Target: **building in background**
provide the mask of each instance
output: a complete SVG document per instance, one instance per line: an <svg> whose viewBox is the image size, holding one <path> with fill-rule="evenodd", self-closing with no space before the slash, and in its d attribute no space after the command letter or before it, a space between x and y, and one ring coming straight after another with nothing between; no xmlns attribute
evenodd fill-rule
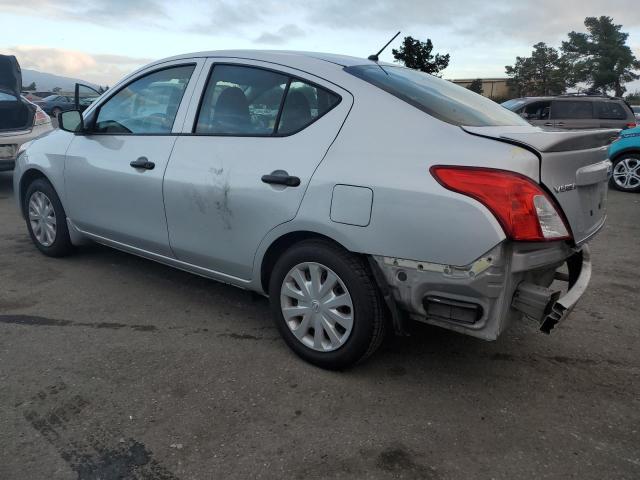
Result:
<svg viewBox="0 0 640 480"><path fill-rule="evenodd" d="M482 84L482 95L500 103L514 97L516 92L507 84L508 78L481 78ZM453 79L452 82L461 86L468 88L475 79Z"/></svg>

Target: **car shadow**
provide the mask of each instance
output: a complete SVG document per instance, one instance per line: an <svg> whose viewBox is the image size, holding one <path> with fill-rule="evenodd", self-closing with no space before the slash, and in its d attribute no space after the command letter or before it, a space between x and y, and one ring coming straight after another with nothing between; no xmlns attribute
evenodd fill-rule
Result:
<svg viewBox="0 0 640 480"><path fill-rule="evenodd" d="M9 171L10 172L0 172L0 200L9 199L13 197L13 172Z"/></svg>

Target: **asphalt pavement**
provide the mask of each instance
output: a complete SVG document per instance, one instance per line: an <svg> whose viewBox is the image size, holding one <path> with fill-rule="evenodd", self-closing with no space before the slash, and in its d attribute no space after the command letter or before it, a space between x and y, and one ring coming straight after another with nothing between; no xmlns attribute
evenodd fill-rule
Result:
<svg viewBox="0 0 640 480"><path fill-rule="evenodd" d="M640 195L610 192L608 225L592 243L593 277L588 291L568 320L547 337L526 321L515 324L496 342L486 342L432 327L415 325L411 338L390 338L370 361L344 373L324 371L302 362L289 351L271 323L267 299L98 245L83 247L67 259L48 259L33 247L13 199L10 174L0 174L0 479L149 479L378 479L640 479L640 254Z"/></svg>

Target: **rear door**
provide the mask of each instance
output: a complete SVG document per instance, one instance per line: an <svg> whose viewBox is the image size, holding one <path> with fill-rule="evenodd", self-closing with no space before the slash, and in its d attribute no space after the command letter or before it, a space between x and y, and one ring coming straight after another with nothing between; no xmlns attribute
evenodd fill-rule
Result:
<svg viewBox="0 0 640 480"><path fill-rule="evenodd" d="M599 128L600 124L598 119L594 119L594 109L592 100L556 99L551 102L551 118L554 127L565 129L580 129Z"/></svg>
<svg viewBox="0 0 640 480"><path fill-rule="evenodd" d="M353 102L349 93L322 79L281 66L250 60L210 59L196 89L203 94L193 101L181 136L176 141L165 176L164 197L171 249L179 260L229 276L246 280L250 278L256 249L264 236L276 226L294 218L310 178L338 133Z"/></svg>

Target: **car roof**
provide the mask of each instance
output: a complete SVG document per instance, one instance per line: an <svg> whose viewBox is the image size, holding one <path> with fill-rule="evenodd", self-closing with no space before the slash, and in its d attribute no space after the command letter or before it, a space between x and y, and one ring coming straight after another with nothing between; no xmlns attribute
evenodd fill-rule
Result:
<svg viewBox="0 0 640 480"><path fill-rule="evenodd" d="M366 59L350 56L338 54L316 52L285 50L259 50L243 49L241 50L219 50L196 52L179 55L161 60L164 61L184 59L199 57L217 57L244 58L258 60L286 62L288 64L299 62L310 59L333 63L342 66L350 66L374 63Z"/></svg>
<svg viewBox="0 0 640 480"><path fill-rule="evenodd" d="M545 101L558 100L581 101L619 101L623 100L622 98L606 96L596 95L558 95L556 96L521 97L520 100L531 101ZM519 100L518 98L513 100Z"/></svg>

